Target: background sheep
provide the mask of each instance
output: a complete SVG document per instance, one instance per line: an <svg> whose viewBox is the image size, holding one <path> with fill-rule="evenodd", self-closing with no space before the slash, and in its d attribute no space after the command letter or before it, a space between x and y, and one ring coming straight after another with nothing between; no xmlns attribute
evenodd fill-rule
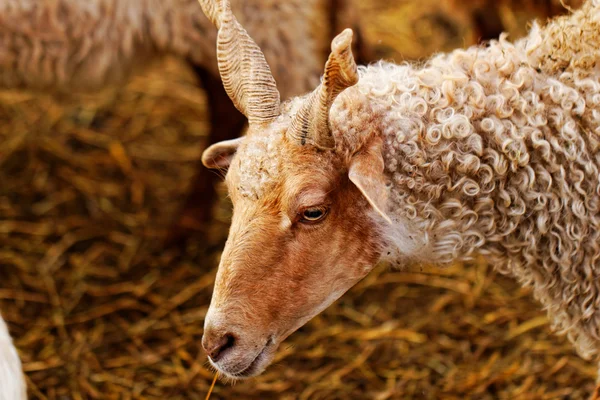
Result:
<svg viewBox="0 0 600 400"><path fill-rule="evenodd" d="M105 393L163 398L204 396L214 374L206 369L204 352L200 349L202 322L209 300L218 250L201 243L189 245L184 253L158 248L162 232L187 190L207 129L206 101L188 67L169 58L122 86L90 96L74 96L76 101L56 103L50 96L20 91L0 91L0 183L0 242L0 304L21 353L30 384L32 398L102 397ZM379 269L288 340L293 347L278 352L279 364L255 379L232 386L217 383L215 397L249 399L378 397L483 398L580 398L591 389L594 370L572 355L567 341L548 335L547 321L524 291L479 261L440 270L425 266L401 274ZM473 43L477 38L466 4L451 9L446 1L421 0L383 3L361 2L361 14L367 18L367 37L383 57L420 58L436 50ZM225 197L211 220L210 242L219 244L228 229L229 207ZM513 11L522 18L522 2Z"/></svg>
<svg viewBox="0 0 600 400"><path fill-rule="evenodd" d="M581 356L590 359L600 354L600 153L600 74L596 66L600 55L600 1L589 0L583 8L542 28L534 24L529 34L512 45L504 36L488 44L437 56L421 66L382 63L361 69L360 78L351 51L352 30L345 30L334 39L322 82L312 93L282 104L266 63L252 41L238 25L227 3L202 2L204 10L218 28L219 67L229 96L250 121L248 136L213 145L202 154L205 166L229 170L225 179L234 207L231 231L220 263L202 342L213 366L230 378L257 376L270 363L283 340L361 280L381 259L400 263L445 263L468 260L481 253L502 273L513 276L524 286L531 286L559 332L567 334ZM230 68L246 56L252 61L251 70Z"/></svg>
<svg viewBox="0 0 600 400"><path fill-rule="evenodd" d="M174 55L189 61L194 67L202 85L208 93L213 128L209 136L209 143L240 136L245 123L243 118L225 97L217 71L214 45L215 30L200 11L196 0L155 1L149 0L133 2L118 0L97 0L85 2L66 0L54 1L0 1L0 87L11 88L47 89L56 92L90 91L125 81L135 71L167 55ZM356 14L347 0L307 1L294 0L283 2L271 0L233 1L242 20L264 49L285 97L304 93L317 82L328 42L341 24L358 28ZM215 176L200 168L179 222L167 241L176 242L186 238L191 232L202 233L208 222L215 194L214 187ZM362 46L358 47L359 54L363 54Z"/></svg>

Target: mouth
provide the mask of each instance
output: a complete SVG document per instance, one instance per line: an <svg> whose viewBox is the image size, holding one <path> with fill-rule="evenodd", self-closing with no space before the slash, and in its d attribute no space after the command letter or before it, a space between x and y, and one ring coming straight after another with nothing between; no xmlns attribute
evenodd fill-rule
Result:
<svg viewBox="0 0 600 400"><path fill-rule="evenodd" d="M249 364L237 372L231 372L224 370L215 363L209 358L210 362L214 368L227 377L234 379L246 379L260 374L268 364L268 360L272 354L274 347L274 342L272 338L269 338L263 348Z"/></svg>

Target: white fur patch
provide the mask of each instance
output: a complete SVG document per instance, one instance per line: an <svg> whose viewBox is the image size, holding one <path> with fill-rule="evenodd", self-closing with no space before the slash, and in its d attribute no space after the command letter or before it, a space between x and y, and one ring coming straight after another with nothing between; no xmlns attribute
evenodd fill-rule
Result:
<svg viewBox="0 0 600 400"><path fill-rule="evenodd" d="M0 400L27 400L26 386L19 357L16 349L9 334L8 329L4 321L0 315Z"/></svg>
<svg viewBox="0 0 600 400"><path fill-rule="evenodd" d="M395 217L392 225L385 221L374 210L373 218L381 221L380 226L388 245L383 251L381 260L393 264L398 264L407 260L416 261L424 261L423 258L429 244L429 240L426 231L416 228L412 222L405 221L400 218Z"/></svg>

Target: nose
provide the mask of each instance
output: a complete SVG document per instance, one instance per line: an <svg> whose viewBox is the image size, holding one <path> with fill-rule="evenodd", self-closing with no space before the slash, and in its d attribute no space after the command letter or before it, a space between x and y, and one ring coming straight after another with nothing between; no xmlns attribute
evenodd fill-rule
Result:
<svg viewBox="0 0 600 400"><path fill-rule="evenodd" d="M231 333L228 332L224 333L220 333L210 329L205 331L202 340L202 346L210 358L213 362L217 362L222 356L226 350L234 347L235 343L235 336Z"/></svg>

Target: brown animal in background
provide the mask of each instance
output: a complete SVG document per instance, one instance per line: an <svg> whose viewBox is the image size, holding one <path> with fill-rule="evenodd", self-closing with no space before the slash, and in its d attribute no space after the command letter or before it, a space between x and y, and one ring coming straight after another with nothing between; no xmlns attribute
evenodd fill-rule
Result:
<svg viewBox="0 0 600 400"><path fill-rule="evenodd" d="M259 48L236 20L227 1L202 0L203 9L219 29L217 41L219 66L226 90L237 108L249 118L249 132L245 137L211 146L202 156L206 167L227 169L226 182L234 208L232 225L218 270L213 297L205 321L203 344L213 365L227 377L242 378L260 374L272 360L279 343L367 275L377 262L442 264L465 261L481 253L500 271L529 286L547 311L556 329L569 337L581 357L597 359L600 354L600 100L600 0L589 1L581 11L553 20L543 28L535 23L526 37L510 44L504 35L489 44L437 55L421 66L381 63L357 69L351 50L352 30L346 29L333 40L322 83L313 92L281 104L275 81Z"/></svg>

